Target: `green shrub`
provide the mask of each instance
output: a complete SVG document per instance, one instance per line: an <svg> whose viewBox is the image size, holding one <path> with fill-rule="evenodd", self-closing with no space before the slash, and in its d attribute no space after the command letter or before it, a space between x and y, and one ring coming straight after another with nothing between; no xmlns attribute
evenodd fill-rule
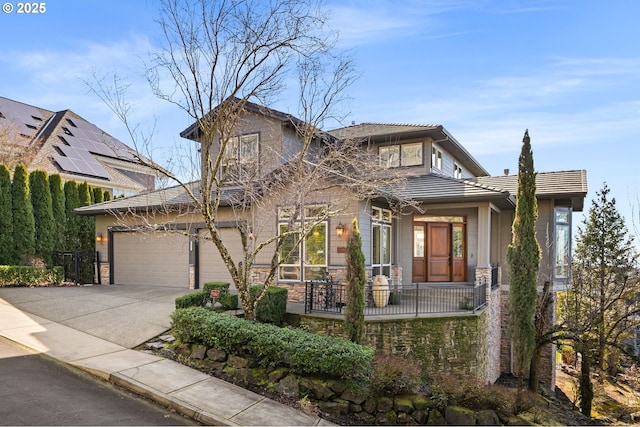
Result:
<svg viewBox="0 0 640 427"><path fill-rule="evenodd" d="M338 338L315 335L301 330L282 328L269 324L256 323L243 319L213 312L204 308L192 307L175 311L172 315L172 327L177 339L185 343L198 343L236 355L249 354L256 357L261 365L272 367L283 366L295 373L342 379L346 378L363 377L369 373L373 360L373 349Z"/></svg>
<svg viewBox="0 0 640 427"><path fill-rule="evenodd" d="M228 282L216 282L214 281L210 282L204 282L203 287L202 293L203 292L208 302L213 302L211 297L210 299L211 291L213 290L217 290L219 295L216 302L219 302L221 298L222 298L229 293L229 289L230 285Z"/></svg>
<svg viewBox="0 0 640 427"><path fill-rule="evenodd" d="M222 296L218 299L218 301L222 306L225 310L233 310L237 308L239 303L238 296L237 294L233 294L229 293Z"/></svg>
<svg viewBox="0 0 640 427"><path fill-rule="evenodd" d="M377 354L375 358L374 365L371 377L371 386L373 391L380 396L391 396L414 393L419 385L421 376L421 368L419 362L414 359L410 359L395 355L389 354Z"/></svg>
<svg viewBox="0 0 640 427"><path fill-rule="evenodd" d="M265 323L282 324L286 311L286 307L289 290L275 286L270 286L265 294L259 302L255 311L255 319L260 322ZM254 285L249 288L251 301L254 301L257 296L263 289L263 285Z"/></svg>
<svg viewBox="0 0 640 427"><path fill-rule="evenodd" d="M46 268L30 266L12 266L0 265L0 286L23 286L47 284L58 284L62 282L64 275L62 267L57 267L52 270Z"/></svg>
<svg viewBox="0 0 640 427"><path fill-rule="evenodd" d="M203 291L199 291L194 293L184 295L179 297L175 299L175 303L176 309L192 307L203 307L206 303L206 296Z"/></svg>

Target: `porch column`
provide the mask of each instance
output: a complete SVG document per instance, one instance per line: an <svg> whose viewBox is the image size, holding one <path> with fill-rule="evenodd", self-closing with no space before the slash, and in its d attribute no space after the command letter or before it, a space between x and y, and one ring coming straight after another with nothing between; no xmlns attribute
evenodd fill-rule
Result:
<svg viewBox="0 0 640 427"><path fill-rule="evenodd" d="M486 268L490 270L491 238L491 207L489 203L488 205L478 207L478 249L477 268L482 269Z"/></svg>

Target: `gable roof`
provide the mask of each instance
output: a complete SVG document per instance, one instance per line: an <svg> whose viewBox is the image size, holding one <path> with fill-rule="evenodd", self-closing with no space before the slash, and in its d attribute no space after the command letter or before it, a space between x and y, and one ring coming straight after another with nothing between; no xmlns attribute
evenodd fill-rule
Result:
<svg viewBox="0 0 640 427"><path fill-rule="evenodd" d="M371 123L362 123L357 125L353 125L329 131L328 133L339 139L362 139L372 143L378 143L399 142L403 140L422 138L428 137L441 146L450 153L468 169L474 176L485 176L490 174L442 125L432 124L425 125L413 124Z"/></svg>
<svg viewBox="0 0 640 427"><path fill-rule="evenodd" d="M29 170L41 169L51 173L60 173L65 180L88 180L106 187L116 186L134 189L140 191L153 188L153 174L151 170L141 165L139 161L139 154L129 147L72 111L66 110L55 112L15 101L0 96L0 127L9 131L3 149L26 153L24 159ZM32 151L31 159L25 158Z"/></svg>

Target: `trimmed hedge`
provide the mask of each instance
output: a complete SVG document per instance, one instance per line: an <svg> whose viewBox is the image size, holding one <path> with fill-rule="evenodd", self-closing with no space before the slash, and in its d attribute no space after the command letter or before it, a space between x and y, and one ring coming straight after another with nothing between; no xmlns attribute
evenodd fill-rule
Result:
<svg viewBox="0 0 640 427"><path fill-rule="evenodd" d="M356 344L340 338L321 336L296 329L281 328L270 324L256 323L235 317L216 313L199 306L177 310L171 315L173 331L178 339L185 343L198 343L240 356L248 354L255 356L263 367L286 367L298 374L323 376L329 378L345 379L367 375L372 368L374 352L373 348Z"/></svg>
<svg viewBox="0 0 640 427"><path fill-rule="evenodd" d="M194 293L188 294L175 298L175 305L176 309L186 308L193 307L202 307L206 304L205 295L203 292L198 292Z"/></svg>
<svg viewBox="0 0 640 427"><path fill-rule="evenodd" d="M46 284L54 284L59 285L64 280L64 272L63 267L57 266L52 269L48 269L39 267L27 266L12 266L0 265L0 286L24 286Z"/></svg>
<svg viewBox="0 0 640 427"><path fill-rule="evenodd" d="M288 291L286 288L282 288L275 286L270 286L265 294L258 304L255 311L255 318L260 322L278 324L282 324L285 315L288 296ZM254 301L257 296L262 290L264 285L254 285L249 287L249 294L252 301Z"/></svg>
<svg viewBox="0 0 640 427"><path fill-rule="evenodd" d="M228 310L232 310L238 308L238 295L229 293L230 284L227 282L207 282L203 284L203 289L199 291L176 298L175 303L176 309L192 307L204 307L209 302L214 303L210 296L212 290L219 290L219 295L216 301L220 303L223 309Z"/></svg>

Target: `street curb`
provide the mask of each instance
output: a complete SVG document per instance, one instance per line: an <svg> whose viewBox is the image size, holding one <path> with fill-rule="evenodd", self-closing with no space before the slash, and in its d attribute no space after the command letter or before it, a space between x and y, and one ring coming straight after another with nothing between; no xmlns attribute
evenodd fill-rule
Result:
<svg viewBox="0 0 640 427"><path fill-rule="evenodd" d="M109 382L113 383L154 401L196 421L200 422L206 425L225 426L241 426L227 419L208 412L187 403L174 397L150 387L146 385L118 373L110 374Z"/></svg>

